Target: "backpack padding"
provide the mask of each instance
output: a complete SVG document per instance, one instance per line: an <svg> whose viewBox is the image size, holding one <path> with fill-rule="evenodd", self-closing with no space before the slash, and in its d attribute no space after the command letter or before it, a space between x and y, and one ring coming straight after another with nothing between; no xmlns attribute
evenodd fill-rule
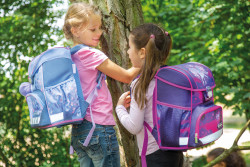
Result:
<svg viewBox="0 0 250 167"><path fill-rule="evenodd" d="M44 62L55 59L60 58L66 58L71 59L70 49L63 47L56 47L51 49L50 49L44 52L32 61L29 65L28 71L29 75L29 76L32 80L37 70ZM51 56L52 55L54 56Z"/></svg>
<svg viewBox="0 0 250 167"><path fill-rule="evenodd" d="M44 87L48 87L56 85L59 83L60 83L69 79L72 77L73 73L73 65L72 67L73 62L69 59L62 58L58 58L50 61L44 62L43 67L44 70L43 71Z"/></svg>

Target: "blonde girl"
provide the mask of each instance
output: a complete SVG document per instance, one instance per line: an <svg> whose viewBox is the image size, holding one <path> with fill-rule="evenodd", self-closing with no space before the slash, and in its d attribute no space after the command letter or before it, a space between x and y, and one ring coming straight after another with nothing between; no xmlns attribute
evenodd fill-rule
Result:
<svg viewBox="0 0 250 167"><path fill-rule="evenodd" d="M82 45L84 47L74 54L73 53L72 58L77 67L79 74L84 97L86 99L97 85L96 81L98 70L112 78L125 83L130 83L137 74L139 70L133 67L127 70L122 68L114 63L102 52L94 47L98 46L102 34L101 23L102 25L100 12L93 6L83 3L73 3L69 8L66 15L63 30L66 38L73 41L73 48ZM93 115L91 119L90 110L87 110L86 116L82 124L78 125L73 125L72 130L72 145L78 156L78 160L81 167L89 167L93 166L98 167L119 167L120 165L119 148L114 128L115 122L112 112L112 99L105 81L102 79L100 91L98 89L98 95L92 103L91 107ZM84 146L83 144L92 127L93 120L96 124L95 129L88 145Z"/></svg>

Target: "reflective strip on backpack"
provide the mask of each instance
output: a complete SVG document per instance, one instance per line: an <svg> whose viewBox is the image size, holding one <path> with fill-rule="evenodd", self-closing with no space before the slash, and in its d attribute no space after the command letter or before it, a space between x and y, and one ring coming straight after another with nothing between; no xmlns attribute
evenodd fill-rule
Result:
<svg viewBox="0 0 250 167"><path fill-rule="evenodd" d="M190 138L186 137L179 137L179 145L181 146L188 145L188 139Z"/></svg>
<svg viewBox="0 0 250 167"><path fill-rule="evenodd" d="M211 141L215 141L217 139L222 135L223 131L223 129L220 129L220 130L205 137L201 138L198 139L204 144L210 143Z"/></svg>

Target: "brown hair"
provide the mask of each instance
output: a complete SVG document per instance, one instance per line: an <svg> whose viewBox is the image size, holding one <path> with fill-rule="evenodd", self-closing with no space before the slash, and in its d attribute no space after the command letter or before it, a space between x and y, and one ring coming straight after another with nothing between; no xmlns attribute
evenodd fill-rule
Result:
<svg viewBox="0 0 250 167"><path fill-rule="evenodd" d="M240 153L241 152L233 152L228 155L230 156L228 156L221 162L225 162L226 166L227 167L246 167L246 164L243 158ZM226 149L222 148L216 148L212 150L206 155L209 157L213 159L217 158L217 157L223 153Z"/></svg>
<svg viewBox="0 0 250 167"><path fill-rule="evenodd" d="M135 100L140 108L142 109L143 108L145 103L147 103L146 97L146 93L150 82L153 78L155 74L160 67L161 66L165 64L168 57L170 53L170 51L172 47L172 41L171 37L169 33L165 32L165 30L156 25L151 23L146 23L148 24L143 24L139 26L132 30L131 34L133 38L132 39L135 46L138 50L142 48L145 48L146 52L146 54L143 65L140 72L140 76L138 79L134 88Z"/></svg>
<svg viewBox="0 0 250 167"><path fill-rule="evenodd" d="M81 2L78 2L71 4L66 14L64 21L63 31L66 39L70 40L74 40L74 37L71 31L71 28L74 27L79 27L88 22L89 18L92 14L101 15L98 9L92 5Z"/></svg>

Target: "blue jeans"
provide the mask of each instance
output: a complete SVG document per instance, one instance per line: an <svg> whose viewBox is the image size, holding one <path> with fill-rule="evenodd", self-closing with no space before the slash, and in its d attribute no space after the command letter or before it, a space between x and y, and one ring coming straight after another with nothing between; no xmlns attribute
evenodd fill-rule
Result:
<svg viewBox="0 0 250 167"><path fill-rule="evenodd" d="M80 163L80 167L120 167L120 160L119 147L118 142L116 137L116 133L113 127L114 126L106 125L102 125L96 124L96 127L92 137L87 147L84 147L83 144L92 126L92 123L88 121L84 120L82 124L77 125L73 125L72 130L72 145L74 149L78 156L78 160Z"/></svg>

